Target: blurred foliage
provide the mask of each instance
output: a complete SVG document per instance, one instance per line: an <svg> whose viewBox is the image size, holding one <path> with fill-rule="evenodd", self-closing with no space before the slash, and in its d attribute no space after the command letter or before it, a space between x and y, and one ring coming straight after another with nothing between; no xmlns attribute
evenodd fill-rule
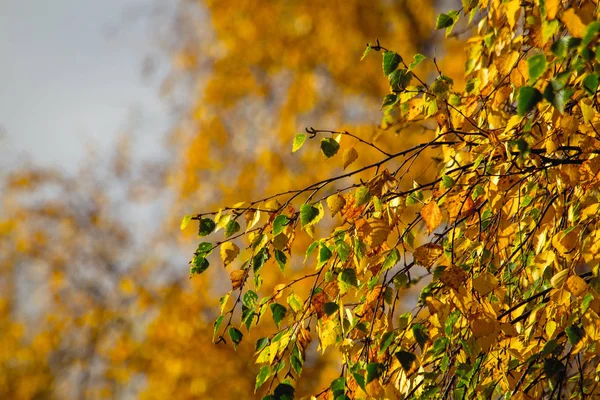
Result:
<svg viewBox="0 0 600 400"><path fill-rule="evenodd" d="M168 101L176 105L179 118L164 146L170 160L144 166L132 161L130 144L124 139L110 162L94 157L76 174L25 165L9 173L1 186L0 230L0 398L120 398L136 396L143 398L246 398L253 390L258 367L251 362L254 349L244 343L235 351L229 346L211 344L219 291L229 283L229 271L213 271L188 281L186 261L177 261L193 247L193 231L187 228L183 240L179 232L179 216L186 210L229 203L256 193L284 191L304 185L343 167L326 163L314 150L292 159L288 145L295 133L310 123L350 130L361 139L396 147L410 145L421 129L398 126L373 128L380 99L388 89L381 77L381 63L370 58L358 64L365 44L377 38L407 54L432 52L433 1L391 2L185 1L181 2L168 34L168 51L173 57L173 69L161 88ZM337 356L333 354L308 362L298 390L304 394L333 380ZM283 276L266 277L262 290L271 292ZM361 163L376 159L376 151L366 146L360 154ZM288 280L305 274L299 264L286 272ZM256 337L274 326L264 323L254 330ZM428 169L427 163L414 170L414 179ZM406 139L400 145L396 139L400 131ZM309 244L309 236L296 239Z"/></svg>

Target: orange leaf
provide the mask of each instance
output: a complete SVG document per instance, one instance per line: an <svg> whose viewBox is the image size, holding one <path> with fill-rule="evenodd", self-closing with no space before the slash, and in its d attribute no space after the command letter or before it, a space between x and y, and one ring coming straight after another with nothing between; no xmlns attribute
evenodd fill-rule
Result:
<svg viewBox="0 0 600 400"><path fill-rule="evenodd" d="M429 233L432 233L440 224L442 220L442 214L440 209L436 202L432 200L421 209L421 215L427 226Z"/></svg>
<svg viewBox="0 0 600 400"><path fill-rule="evenodd" d="M423 266L428 269L440 258L443 253L443 248L441 245L433 243L429 243L419 247L414 251L413 256L416 263Z"/></svg>
<svg viewBox="0 0 600 400"><path fill-rule="evenodd" d="M230 273L230 277L232 284L233 290L235 290L241 287L244 281L245 273L246 275L246 270L235 270Z"/></svg>

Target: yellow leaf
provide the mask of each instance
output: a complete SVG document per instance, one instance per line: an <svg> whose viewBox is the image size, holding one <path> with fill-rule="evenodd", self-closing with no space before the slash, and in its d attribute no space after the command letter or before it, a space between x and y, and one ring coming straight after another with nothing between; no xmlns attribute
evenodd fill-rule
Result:
<svg viewBox="0 0 600 400"><path fill-rule="evenodd" d="M378 379L375 379L370 382L366 384L366 390L367 394L373 398L377 399L384 398L385 394L385 391Z"/></svg>
<svg viewBox="0 0 600 400"><path fill-rule="evenodd" d="M569 272L568 270L563 270L555 274L551 279L551 286L556 289L560 288L566 280Z"/></svg>
<svg viewBox="0 0 600 400"><path fill-rule="evenodd" d="M180 227L181 230L184 230L189 224L191 220L192 215L185 215L181 222Z"/></svg>
<svg viewBox="0 0 600 400"><path fill-rule="evenodd" d="M246 274L246 270L235 270L230 273L230 277L232 284L233 291L241 287L243 283Z"/></svg>
<svg viewBox="0 0 600 400"><path fill-rule="evenodd" d="M470 327L472 332L474 336L478 338L490 335L494 333L497 329L498 325L497 321L491 318L480 314L476 314L470 321Z"/></svg>
<svg viewBox="0 0 600 400"><path fill-rule="evenodd" d="M349 148L344 151L342 158L343 164L343 169L345 169L355 161L358 157L358 153L355 148Z"/></svg>
<svg viewBox="0 0 600 400"><path fill-rule="evenodd" d="M600 210L600 203L595 203L585 208L581 213L581 221L585 220L591 216L593 216L597 214Z"/></svg>
<svg viewBox="0 0 600 400"><path fill-rule="evenodd" d="M428 269L442 256L443 252L443 248L441 245L433 243L429 243L419 247L414 251L413 256L416 263Z"/></svg>
<svg viewBox="0 0 600 400"><path fill-rule="evenodd" d="M229 265L239 254L240 250L238 246L231 242L226 242L221 245L220 250L221 259L223 260L224 266Z"/></svg>
<svg viewBox="0 0 600 400"><path fill-rule="evenodd" d="M273 238L273 244L276 249L280 250L284 250L288 244L289 242L289 238L285 233L281 233L279 234Z"/></svg>
<svg viewBox="0 0 600 400"><path fill-rule="evenodd" d="M456 266L453 266L446 269L441 275L440 279L445 285L457 290L463 285L468 277L465 271L460 268Z"/></svg>
<svg viewBox="0 0 600 400"><path fill-rule="evenodd" d="M246 232L248 232L253 227L257 224L260 219L260 211L258 210L248 210L245 214L246 228Z"/></svg>
<svg viewBox="0 0 600 400"><path fill-rule="evenodd" d="M571 8L563 12L561 20L566 26L568 30L573 36L577 38L581 38L585 35L586 27L582 22L579 16L575 12L574 8Z"/></svg>
<svg viewBox="0 0 600 400"><path fill-rule="evenodd" d="M550 319L546 321L545 326L545 332L549 340L550 339L551 339L556 331L557 326L556 322Z"/></svg>
<svg viewBox="0 0 600 400"><path fill-rule="evenodd" d="M583 118L584 119L584 123L586 123L590 122L593 118L595 114L595 109L584 100L582 100L584 99L580 100L579 105L581 109Z"/></svg>
<svg viewBox="0 0 600 400"><path fill-rule="evenodd" d="M429 233L432 233L440 224L442 220L442 214L440 209L434 199L429 202L429 203L424 206L421 210L421 215L427 226Z"/></svg>
<svg viewBox="0 0 600 400"><path fill-rule="evenodd" d="M581 297L588 292L588 286L586 282L580 276L574 275L569 277L566 281L566 289L573 295L577 297Z"/></svg>
<svg viewBox="0 0 600 400"><path fill-rule="evenodd" d="M552 242L553 247L558 250L561 255L565 256L573 252L577 244L579 229L574 229L565 233L565 231L560 232L553 237Z"/></svg>
<svg viewBox="0 0 600 400"><path fill-rule="evenodd" d="M317 324L317 329L319 340L319 348L323 354L327 347L331 345L335 345L337 341L337 334L336 329L338 326L334 319L328 319L324 321L320 320Z"/></svg>
<svg viewBox="0 0 600 400"><path fill-rule="evenodd" d="M283 294L283 290L288 286L285 284L280 284L276 285L273 291L273 295L272 296L274 300L277 300L281 298Z"/></svg>
<svg viewBox="0 0 600 400"><path fill-rule="evenodd" d="M506 3L505 4L505 9L506 15L510 28L513 29L518 19L518 15L521 8L520 1L521 0L512 0Z"/></svg>
<svg viewBox="0 0 600 400"><path fill-rule="evenodd" d="M546 0L545 4L546 10L547 19L549 20L553 20L556 16L560 2L560 0Z"/></svg>
<svg viewBox="0 0 600 400"><path fill-rule="evenodd" d="M391 229L385 220L381 219L371 219L367 221L370 227L370 231L367 237L367 244L373 247L379 246L385 242L387 238L390 233Z"/></svg>
<svg viewBox="0 0 600 400"><path fill-rule="evenodd" d="M346 200L341 195L337 194L330 196L327 199L327 204L329 209L332 216L335 216L338 212L342 210L346 203Z"/></svg>
<svg viewBox="0 0 600 400"><path fill-rule="evenodd" d="M480 274L477 278L473 279L473 288L482 296L484 296L491 292L498 287L498 279L494 275L489 272L485 272Z"/></svg>
<svg viewBox="0 0 600 400"><path fill-rule="evenodd" d="M475 204L470 196L457 195L451 197L446 200L445 204L445 208L447 209L449 218L451 223L455 221L459 218L467 217L474 213L475 209Z"/></svg>

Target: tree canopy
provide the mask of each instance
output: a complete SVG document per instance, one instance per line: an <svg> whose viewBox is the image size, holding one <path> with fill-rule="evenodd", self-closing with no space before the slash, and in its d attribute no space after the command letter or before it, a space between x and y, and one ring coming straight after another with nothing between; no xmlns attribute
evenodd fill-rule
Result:
<svg viewBox="0 0 600 400"><path fill-rule="evenodd" d="M435 28L463 42L467 55L462 76L447 70L434 54L400 54L380 39L368 45L363 58L381 57L382 80L390 87L381 104L382 120L369 136L345 127L308 128L291 139L287 151L273 149L278 157L317 149L327 169L317 171L314 157L303 159L302 179L289 181L284 162L263 176L265 196L210 211L187 215L181 223L182 230L196 222L201 239L191 261L191 279L214 268L217 253L230 276L230 288L220 300L220 314L214 322L214 342L242 346L254 328L265 333L254 344L254 358L259 367L253 390L267 390L266 399L292 399L305 364L333 354L340 362L336 378L322 388L312 388L316 398L591 398L598 395L600 312L600 228L598 217L600 202L600 142L597 92L600 55L597 1L519 0L470 0L461 2L462 8L437 15ZM419 288L417 304L410 310L402 300L415 286ZM340 81L361 75L361 64L352 64L353 73L338 75ZM256 63L268 62L269 57L237 58ZM266 130L261 137L267 141L274 137ZM407 144L407 131L416 142ZM240 24L246 35L253 30ZM415 174L416 165L426 166Z"/></svg>

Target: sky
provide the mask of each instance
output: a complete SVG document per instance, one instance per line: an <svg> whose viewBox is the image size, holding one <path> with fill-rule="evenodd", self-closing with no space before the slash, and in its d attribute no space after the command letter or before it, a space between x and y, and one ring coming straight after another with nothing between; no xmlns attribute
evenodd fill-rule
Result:
<svg viewBox="0 0 600 400"><path fill-rule="evenodd" d="M150 29L152 21L149 15L156 5L156 0L114 0L92 1L70 0L2 0L0 4L0 105L0 170L5 172L25 163L55 167L71 172L84 161L90 150L109 153L118 135L124 132L143 137L144 148L150 153L160 151L160 139L168 126L168 114L166 104L157 96L160 77L144 78L142 71L144 60L148 55L157 54L157 46Z"/></svg>

